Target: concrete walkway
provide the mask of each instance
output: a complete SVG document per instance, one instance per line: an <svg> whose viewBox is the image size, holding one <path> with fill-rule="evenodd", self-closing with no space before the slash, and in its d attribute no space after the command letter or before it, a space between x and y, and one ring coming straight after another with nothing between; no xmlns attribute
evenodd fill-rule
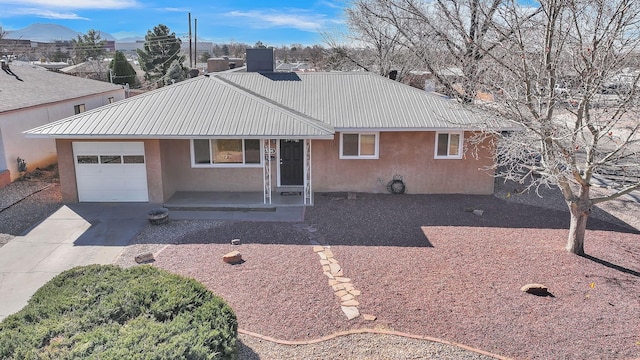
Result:
<svg viewBox="0 0 640 360"><path fill-rule="evenodd" d="M148 221L145 213L155 206L146 203L134 204L98 204L85 203L64 206L34 228L24 236L19 236L0 248L0 321L23 308L35 291L59 273L76 266L95 264L111 264L122 252L124 248L130 241L144 226Z"/></svg>

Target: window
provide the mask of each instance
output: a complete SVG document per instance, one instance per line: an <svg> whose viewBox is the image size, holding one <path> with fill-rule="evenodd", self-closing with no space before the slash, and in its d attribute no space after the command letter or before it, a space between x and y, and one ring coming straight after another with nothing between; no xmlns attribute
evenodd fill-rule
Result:
<svg viewBox="0 0 640 360"><path fill-rule="evenodd" d="M192 142L192 165L196 167L217 166L259 166L261 163L261 145L260 140L256 139L194 139Z"/></svg>
<svg viewBox="0 0 640 360"><path fill-rule="evenodd" d="M450 133L436 133L436 143L435 158L444 159L462 159L463 132L452 132Z"/></svg>
<svg viewBox="0 0 640 360"><path fill-rule="evenodd" d="M341 133L340 140L340 159L378 159L379 139L379 133Z"/></svg>
<svg viewBox="0 0 640 360"><path fill-rule="evenodd" d="M74 110L75 114L78 114L83 112L87 110L86 109L85 104L74 105Z"/></svg>

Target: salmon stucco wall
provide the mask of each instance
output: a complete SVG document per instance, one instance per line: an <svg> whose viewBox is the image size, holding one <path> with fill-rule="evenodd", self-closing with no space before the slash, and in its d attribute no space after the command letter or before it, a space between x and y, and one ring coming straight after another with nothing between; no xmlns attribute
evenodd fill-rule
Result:
<svg viewBox="0 0 640 360"><path fill-rule="evenodd" d="M490 171L481 169L492 164L492 149L489 141L485 141L479 148L477 159L468 152L462 159L434 159L435 132L380 132L379 159L339 159L339 142L340 136L337 132L333 141L314 141L312 151L312 178L314 192L346 191L380 193L387 192L387 185L396 174L403 177L407 193L420 194L452 194L456 193L473 194L493 194L494 180ZM471 133L464 133L467 138Z"/></svg>
<svg viewBox="0 0 640 360"><path fill-rule="evenodd" d="M239 167L193 168L191 164L190 141L186 140L161 140L160 145L162 158L163 180L163 192L165 201L177 191L219 191L223 192L246 191L263 191L263 167Z"/></svg>
<svg viewBox="0 0 640 360"><path fill-rule="evenodd" d="M56 139L56 149L58 156L58 168L60 181L62 201L68 203L74 203L78 202L78 198L76 178L74 160L72 144L72 140L62 139Z"/></svg>

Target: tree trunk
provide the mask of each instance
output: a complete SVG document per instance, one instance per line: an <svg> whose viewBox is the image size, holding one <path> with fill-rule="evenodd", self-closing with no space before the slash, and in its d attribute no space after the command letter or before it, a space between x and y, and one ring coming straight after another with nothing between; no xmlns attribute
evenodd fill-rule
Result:
<svg viewBox="0 0 640 360"><path fill-rule="evenodd" d="M570 222L570 226L566 248L568 252L579 255L584 255L584 240L587 221L591 210L591 202L589 196L589 186L581 186L579 197L569 202L570 216L571 214Z"/></svg>

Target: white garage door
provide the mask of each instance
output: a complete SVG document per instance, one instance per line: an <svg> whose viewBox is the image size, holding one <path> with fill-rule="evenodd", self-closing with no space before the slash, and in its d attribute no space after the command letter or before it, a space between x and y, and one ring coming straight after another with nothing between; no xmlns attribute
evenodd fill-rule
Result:
<svg viewBox="0 0 640 360"><path fill-rule="evenodd" d="M75 161L76 177L79 201L84 202L148 202L147 180L144 147L144 142L73 142L73 149Z"/></svg>

